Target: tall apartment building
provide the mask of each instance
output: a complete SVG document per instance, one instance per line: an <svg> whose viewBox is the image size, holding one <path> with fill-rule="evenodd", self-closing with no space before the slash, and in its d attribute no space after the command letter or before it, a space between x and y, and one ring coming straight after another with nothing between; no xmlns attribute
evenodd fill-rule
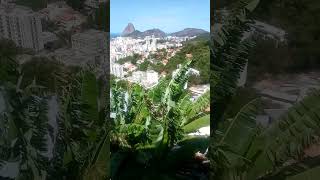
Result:
<svg viewBox="0 0 320 180"><path fill-rule="evenodd" d="M0 38L4 38L9 39L15 42L17 46L25 48L32 49L38 51L44 48L42 37L42 27L40 18L30 9L22 6L17 6L10 4L12 5L2 6L0 8Z"/></svg>
<svg viewBox="0 0 320 180"><path fill-rule="evenodd" d="M124 77L124 69L122 65L116 63L112 63L111 65L110 63L110 70L111 74L115 75L115 76L120 78Z"/></svg>

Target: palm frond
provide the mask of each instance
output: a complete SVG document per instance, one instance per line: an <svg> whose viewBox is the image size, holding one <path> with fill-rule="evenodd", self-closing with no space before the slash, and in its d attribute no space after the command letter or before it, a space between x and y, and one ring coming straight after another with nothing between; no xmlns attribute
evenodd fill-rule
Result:
<svg viewBox="0 0 320 180"><path fill-rule="evenodd" d="M281 167L258 179L259 180L279 180L286 179L290 180L297 179L305 179L316 180L319 176L320 175L314 172L314 171L319 169L320 156L316 156L314 157L306 157L301 160L293 160L289 163L287 163Z"/></svg>
<svg viewBox="0 0 320 180"><path fill-rule="evenodd" d="M234 12L228 17L226 21L221 28L212 34L211 59L212 59L211 68L212 71L211 76L212 88L211 92L213 110L212 113L214 114L211 125L212 129L217 129L218 123L221 119L225 110L226 106L230 99L234 94L236 90L239 76L244 67L247 62L249 49L252 47L252 43L246 41L242 41L244 31L248 28L247 25L249 23L248 14L250 14L259 2L259 0L253 0L246 3L242 3L239 7L235 8Z"/></svg>
<svg viewBox="0 0 320 180"><path fill-rule="evenodd" d="M303 149L311 144L314 136L319 136L320 124L320 91L315 91L300 102L289 109L287 113L274 123L263 133L255 139L246 157L253 160L253 165L250 169L250 177L259 177L264 175L275 168L280 166L288 160L299 158L299 156L303 154Z"/></svg>
<svg viewBox="0 0 320 180"><path fill-rule="evenodd" d="M191 122L195 119L199 119L201 116L205 116L207 114L203 113L209 106L210 108L210 91L208 91L201 96L194 102L188 104L187 109L184 111L188 113L185 115L187 120L184 124L187 124ZM200 117L198 116L201 115Z"/></svg>

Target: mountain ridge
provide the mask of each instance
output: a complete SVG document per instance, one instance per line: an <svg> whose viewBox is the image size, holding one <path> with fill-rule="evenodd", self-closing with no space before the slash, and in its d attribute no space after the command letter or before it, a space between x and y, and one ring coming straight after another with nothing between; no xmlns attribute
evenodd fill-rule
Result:
<svg viewBox="0 0 320 180"><path fill-rule="evenodd" d="M186 28L182 30L177 32L171 33L168 35L180 37L189 36L198 36L202 34L208 33L210 33L202 29L194 28Z"/></svg>
<svg viewBox="0 0 320 180"><path fill-rule="evenodd" d="M195 36L200 36L198 35L209 33L209 32L202 29L194 28L186 28L180 31L175 32L171 33L166 33L163 31L157 28L155 28L144 31L143 32L135 29L132 23L129 23L124 30L122 34L123 37L131 37L136 38L140 37L143 38L147 36L151 36L153 35L157 38L163 38L167 36L174 36L181 37L190 36L188 37ZM133 31L131 30L134 29Z"/></svg>

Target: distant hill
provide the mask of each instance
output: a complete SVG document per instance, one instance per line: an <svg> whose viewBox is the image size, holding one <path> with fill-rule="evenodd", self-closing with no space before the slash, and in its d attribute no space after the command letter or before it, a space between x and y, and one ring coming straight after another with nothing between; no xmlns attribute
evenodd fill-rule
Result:
<svg viewBox="0 0 320 180"><path fill-rule="evenodd" d="M191 28L188 28L184 29L184 30L169 34L169 35L174 36L180 37L189 36L199 36L199 35L208 33L208 32L202 29Z"/></svg>
<svg viewBox="0 0 320 180"><path fill-rule="evenodd" d="M149 29L151 30L147 30L143 32L136 30L133 32L129 34L123 36L127 37L131 37L135 38L139 37L143 38L147 36L151 36L153 35L157 38L161 38L166 37L166 33L159 29Z"/></svg>
<svg viewBox="0 0 320 180"><path fill-rule="evenodd" d="M156 37L165 37L166 35L166 33L159 29L152 29L145 31L141 34L145 37L146 36L150 36L154 35Z"/></svg>
<svg viewBox="0 0 320 180"><path fill-rule="evenodd" d="M189 40L183 43L186 44L196 44L200 42L209 42L210 40L210 33L205 33L198 35L196 38Z"/></svg>
<svg viewBox="0 0 320 180"><path fill-rule="evenodd" d="M167 34L163 31L157 28L148 30L142 32L138 30L135 29L132 23L129 23L123 31L121 36L126 37L131 37L136 38L140 37L143 38L147 36L151 36L153 35L157 38L163 38L167 36L168 35L180 37L191 36L202 36L204 35L206 36L210 33L206 31L201 29L191 28L187 28L181 31L175 32L176 33Z"/></svg>
<svg viewBox="0 0 320 180"><path fill-rule="evenodd" d="M133 37L134 38L141 37L141 34L142 32L138 30L135 30L135 31L129 34L123 36L126 37Z"/></svg>

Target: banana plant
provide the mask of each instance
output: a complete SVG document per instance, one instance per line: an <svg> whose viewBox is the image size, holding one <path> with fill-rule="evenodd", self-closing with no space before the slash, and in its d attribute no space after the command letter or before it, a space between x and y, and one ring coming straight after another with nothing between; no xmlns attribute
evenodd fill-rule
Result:
<svg viewBox="0 0 320 180"><path fill-rule="evenodd" d="M69 177L76 177L83 180L90 179L105 179L109 177L110 160L109 139L110 138L107 114L107 108L99 106L99 103L102 98L106 98L105 93L99 93L101 87L99 87L98 79L89 67L85 67L77 73L75 77L71 79L71 82L62 87L62 92L63 96L60 96L59 135L59 143L57 143L57 147L61 150L56 152L56 158L62 160L59 162L55 162L55 166L60 165L63 171L67 172Z"/></svg>
<svg viewBox="0 0 320 180"><path fill-rule="evenodd" d="M29 86L25 89L20 89L18 85L9 83L4 86L2 86L0 91L4 101L4 110L0 112L1 132L1 136L0 140L1 144L0 149L2 169L1 170L1 176L4 177L18 179L23 179L27 178L41 180L45 179L47 174L48 161L48 157L45 155L47 151L47 136L49 129L47 112L48 110L48 100L49 96L42 92L41 87L37 87L35 83ZM9 171L5 170L5 168L11 169Z"/></svg>
<svg viewBox="0 0 320 180"><path fill-rule="evenodd" d="M131 156L135 157L137 164L142 164L149 167L154 165L153 163L163 158L167 158L171 151L180 143L184 141L188 136L184 128L194 122L198 126L188 126L188 132L193 132L203 126L209 125L209 121L202 121L203 117L209 118L208 113L204 110L210 106L210 96L209 92L206 93L196 101L192 102L191 97L184 87L189 77L188 71L194 60L190 60L170 79L161 79L158 85L151 89L147 90L138 85L134 84L127 90L120 89L116 84L112 86L111 109L115 114L113 122L111 143L115 145L112 157L113 159L112 164L113 178L116 178L118 172L123 166L121 161L125 162ZM198 147L193 147L194 152ZM192 158L191 154L188 158Z"/></svg>
<svg viewBox="0 0 320 180"><path fill-rule="evenodd" d="M320 97L319 90L315 90L300 102L296 104L285 114L266 128L259 127L255 121L255 119L261 108L261 104L258 100L254 100L246 105L231 119L225 119L225 110L234 94L237 90L236 82L243 67L248 58L250 48L249 44L241 39L243 31L248 23L250 22L247 16L257 6L258 0L252 0L242 4L232 12L233 15L226 21L222 28L215 33L213 39L212 53L213 61L212 66L214 70L212 74L213 87L212 88L213 115L214 119L211 122L212 134L209 153L211 166L211 179L255 180L260 179L295 179L303 177L313 179L317 179L316 172L319 162L318 158L305 159L303 150L312 144L316 142L319 136L319 127L320 117L319 113Z"/></svg>

